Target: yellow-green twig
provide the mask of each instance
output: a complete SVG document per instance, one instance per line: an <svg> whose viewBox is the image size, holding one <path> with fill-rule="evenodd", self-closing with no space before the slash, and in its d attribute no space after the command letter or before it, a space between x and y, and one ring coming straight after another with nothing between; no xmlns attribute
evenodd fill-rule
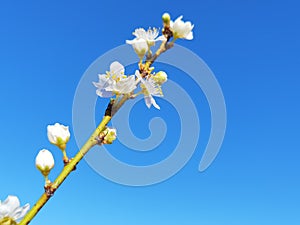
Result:
<svg viewBox="0 0 300 225"><path fill-rule="evenodd" d="M52 184L53 192L54 193L56 189L60 186L70 173L74 170L76 166L87 152L94 146L98 143L96 139L97 136L103 131L107 124L111 119L111 116L105 116L99 125L93 133L88 140L79 151L76 155L64 168ZM51 195L44 193L36 203L26 215L23 219L18 225L26 225L30 223L30 222L36 215L39 211L47 202L51 197Z"/></svg>

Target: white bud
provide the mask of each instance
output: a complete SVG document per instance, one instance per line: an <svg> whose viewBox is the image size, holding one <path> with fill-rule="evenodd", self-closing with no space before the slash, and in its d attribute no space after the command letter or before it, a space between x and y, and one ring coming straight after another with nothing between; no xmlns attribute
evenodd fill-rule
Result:
<svg viewBox="0 0 300 225"><path fill-rule="evenodd" d="M159 72L152 76L152 78L155 82L156 83L159 85L161 85L167 81L167 74L163 71L159 71Z"/></svg>
<svg viewBox="0 0 300 225"><path fill-rule="evenodd" d="M54 167L54 160L53 156L51 152L45 149L41 149L36 157L36 158L35 162L36 166L44 176L48 176L48 175L53 167Z"/></svg>
<svg viewBox="0 0 300 225"><path fill-rule="evenodd" d="M65 149L65 146L68 141L69 141L70 137L69 127L67 126L62 125L58 123L53 124L55 125L48 125L47 128L47 135L50 142L51 143L55 145L56 145L62 149Z"/></svg>

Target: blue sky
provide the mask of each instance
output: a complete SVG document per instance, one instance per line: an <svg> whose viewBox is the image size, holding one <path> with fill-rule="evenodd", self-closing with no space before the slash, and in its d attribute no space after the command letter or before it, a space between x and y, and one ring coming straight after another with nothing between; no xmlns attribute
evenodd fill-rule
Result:
<svg viewBox="0 0 300 225"><path fill-rule="evenodd" d="M299 224L300 197L299 134L300 118L299 96L300 32L299 4L296 0L278 1L190 1L154 1L149 2L131 1L52 1L48 3L37 1L0 1L0 98L1 106L0 115L1 173L0 199L5 199L8 194L18 195L23 205L28 202L33 205L43 191L43 178L34 167L34 158L40 148L47 148L52 151L56 160L56 166L50 177L54 178L62 168L61 153L47 142L46 125L58 122L68 125L72 128L72 104L77 85L86 70L99 56L132 38L131 32L137 27L161 26L160 16L167 10L175 18L181 15L195 24L193 41L178 41L203 59L214 73L223 91L227 108L227 131L220 153L209 169L201 173L197 169L208 139L210 122L209 110L203 94L192 81L185 77L172 79L187 88L196 103L201 120L201 132L197 148L193 156L184 168L169 180L148 187L132 187L120 185L107 180L91 169L85 161L80 162L76 171L70 176L36 217L31 224L108 224L207 225ZM132 128L140 138L147 137L148 120L153 116L161 116L170 126L164 146L175 146L178 134L175 122L178 114L163 100L158 100L162 107L161 111L147 110L143 104L138 104L131 119ZM161 160L172 152L168 148L156 149L149 159L124 148L118 142L108 148L116 158L138 165L147 165ZM75 139L71 138L68 148L71 156L78 150ZM180 77L180 71L170 68L169 72ZM97 110L104 111L99 99ZM83 115L82 122L86 120Z"/></svg>

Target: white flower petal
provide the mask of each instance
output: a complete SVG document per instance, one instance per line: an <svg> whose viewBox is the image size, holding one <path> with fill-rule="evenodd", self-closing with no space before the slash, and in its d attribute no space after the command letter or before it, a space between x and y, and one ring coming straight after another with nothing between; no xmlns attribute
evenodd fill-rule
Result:
<svg viewBox="0 0 300 225"><path fill-rule="evenodd" d="M103 88L104 90L109 91L113 91L116 83L116 80L115 80L111 78L111 79L108 80L107 83L106 87Z"/></svg>
<svg viewBox="0 0 300 225"><path fill-rule="evenodd" d="M145 103L148 108L150 108L152 104L152 96L148 95L150 96L144 96Z"/></svg>
<svg viewBox="0 0 300 225"><path fill-rule="evenodd" d="M132 75L128 77L120 80L120 81L116 83L115 87L115 91L120 92L118 93L125 94L130 93L136 88L136 84L135 77L136 76Z"/></svg>
<svg viewBox="0 0 300 225"><path fill-rule="evenodd" d="M152 103L155 108L159 110L160 110L160 106L158 105L154 99L153 97L152 99Z"/></svg>
<svg viewBox="0 0 300 225"><path fill-rule="evenodd" d="M150 78L149 80L145 80L144 84L147 90L150 95L159 96L163 96L163 95L159 86L157 85L156 84L154 80Z"/></svg>
<svg viewBox="0 0 300 225"><path fill-rule="evenodd" d="M114 83L115 85L115 80L114 80L110 77L109 77L106 75L99 75L99 81L98 83L94 82L93 81L94 86L98 88L97 92L96 92L99 96L103 97L101 93L107 91L112 91L113 89Z"/></svg>
<svg viewBox="0 0 300 225"><path fill-rule="evenodd" d="M135 35L137 39L142 38L142 39L146 39L147 35L145 29L141 28L137 28L133 33L134 37Z"/></svg>
<svg viewBox="0 0 300 225"><path fill-rule="evenodd" d="M146 80L144 80L141 76L139 71L137 70L136 70L135 74L137 77L139 82L140 80L142 84L142 89L144 88L146 89L142 90L144 94L144 98L146 106L149 108L150 108L152 104L155 108L160 109L160 108L153 97L151 96L153 95L158 96L162 96L161 90L157 87L152 79Z"/></svg>
<svg viewBox="0 0 300 225"><path fill-rule="evenodd" d="M16 221L16 220L20 220L27 212L29 209L29 204L24 205L26 206L20 207L19 208L20 204L19 199L15 196L8 196L6 200L3 202L0 201L0 219L5 218L3 217L8 217Z"/></svg>
<svg viewBox="0 0 300 225"><path fill-rule="evenodd" d="M9 211L13 211L14 210L20 206L20 202L18 198L15 196L11 196L11 195L7 197L7 198L2 204L7 206L7 208Z"/></svg>
<svg viewBox="0 0 300 225"><path fill-rule="evenodd" d="M138 38L131 40L126 40L127 45L128 44L131 44L133 47L136 53L139 57L139 58L143 58L146 53L149 49L148 45L146 40L142 39L136 39Z"/></svg>
<svg viewBox="0 0 300 225"><path fill-rule="evenodd" d="M26 214L30 207L30 206L31 205L27 204L22 207L17 208L13 213L11 213L10 217L14 219L16 221L21 220Z"/></svg>
<svg viewBox="0 0 300 225"><path fill-rule="evenodd" d="M111 62L110 69L110 73L117 75L117 77L121 77L120 76L124 75L125 70L123 65L121 64L117 61L116 61L112 63Z"/></svg>
<svg viewBox="0 0 300 225"><path fill-rule="evenodd" d="M136 70L135 72L135 76L139 79L137 79L138 81L142 80L142 78L140 74L139 70Z"/></svg>
<svg viewBox="0 0 300 225"><path fill-rule="evenodd" d="M96 92L97 95L104 98L109 98L113 96L115 94L111 91L107 91L104 89L97 89Z"/></svg>
<svg viewBox="0 0 300 225"><path fill-rule="evenodd" d="M106 86L109 79L105 74L100 74L98 75L99 81L100 82L93 82L94 86L101 89L105 87Z"/></svg>
<svg viewBox="0 0 300 225"><path fill-rule="evenodd" d="M160 109L159 104L158 106L154 98L150 95L147 96L144 97L144 98L146 106L149 108L151 107L152 104L155 108Z"/></svg>
<svg viewBox="0 0 300 225"><path fill-rule="evenodd" d="M191 30L191 33L190 31L188 35L187 35L185 39L190 40L194 39L193 38L193 32Z"/></svg>
<svg viewBox="0 0 300 225"><path fill-rule="evenodd" d="M15 196L8 196L5 201L1 203L0 208L0 219L2 217L10 216L11 213L20 206L20 204L19 199Z"/></svg>
<svg viewBox="0 0 300 225"><path fill-rule="evenodd" d="M182 22L181 19L182 21L183 15L179 16L175 21L175 23L178 22L176 23Z"/></svg>

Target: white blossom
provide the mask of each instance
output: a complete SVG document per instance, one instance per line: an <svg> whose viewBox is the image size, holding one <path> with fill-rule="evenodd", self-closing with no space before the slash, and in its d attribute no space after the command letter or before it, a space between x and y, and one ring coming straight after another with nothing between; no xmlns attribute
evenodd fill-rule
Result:
<svg viewBox="0 0 300 225"><path fill-rule="evenodd" d="M161 87L156 83L155 82L151 76L149 79L143 79L141 76L139 71L137 69L135 75L137 76L139 81L141 81L141 85L142 91L144 95L144 98L146 106L149 108L150 108L152 104L155 108L160 109L159 105L157 104L155 100L152 96L159 96L159 97L163 96L161 89Z"/></svg>
<svg viewBox="0 0 300 225"><path fill-rule="evenodd" d="M132 40L126 40L126 43L132 45L139 58L142 59L146 53L147 53L150 48L150 47L154 45L156 41L161 41L165 40L165 37L163 35L158 37L159 33L158 29L154 28L150 28L146 31L145 29L141 28L137 28L133 33L133 35L136 37Z"/></svg>
<svg viewBox="0 0 300 225"><path fill-rule="evenodd" d="M183 16L179 16L174 22L172 21L170 21L170 27L173 33L173 37L176 38L174 39L181 38L189 40L192 40L193 38L193 34L192 30L194 26L195 25L192 25L190 21L186 22L182 21Z"/></svg>
<svg viewBox="0 0 300 225"><path fill-rule="evenodd" d="M136 39L142 39L146 41L149 46L153 46L154 45L156 41L161 41L165 40L165 37L163 35L158 37L159 33L158 29L156 28L150 28L146 31L142 28L137 28L133 33L134 36L136 36Z"/></svg>
<svg viewBox="0 0 300 225"><path fill-rule="evenodd" d="M136 53L141 60L145 55L146 53L149 49L149 47L146 40L140 38L136 38L132 40L126 40L126 43L132 45Z"/></svg>
<svg viewBox="0 0 300 225"><path fill-rule="evenodd" d="M115 78L119 78L123 76L125 72L124 66L120 63L117 61L115 61L111 63L110 68L110 73L111 75L117 77Z"/></svg>
<svg viewBox="0 0 300 225"><path fill-rule="evenodd" d="M127 94L132 92L136 87L135 76L133 75L130 76L122 79L114 84L113 89L114 92L120 94Z"/></svg>
<svg viewBox="0 0 300 225"><path fill-rule="evenodd" d="M18 221L22 219L30 208L30 206L29 204L23 205L25 206L20 207L20 202L18 198L19 197L9 195L6 199L6 200L2 202L0 201L0 224L2 224L1 221L3 221L3 219L8 218L15 220L13 221Z"/></svg>
<svg viewBox="0 0 300 225"><path fill-rule="evenodd" d="M44 176L47 176L52 168L54 167L54 159L52 153L46 149L41 149L36 157L35 162L37 168L41 171Z"/></svg>
<svg viewBox="0 0 300 225"><path fill-rule="evenodd" d="M58 123L53 124L55 125L48 125L47 128L47 135L50 142L51 143L55 145L60 146L65 145L69 140L70 136L69 127L67 126L62 125Z"/></svg>
<svg viewBox="0 0 300 225"><path fill-rule="evenodd" d="M94 86L98 88L96 91L96 94L101 97L108 98L113 96L114 95L113 91L113 87L115 86L116 81L109 76L104 74L100 74L98 75L99 79L99 82L93 82Z"/></svg>
<svg viewBox="0 0 300 225"><path fill-rule="evenodd" d="M134 75L128 77L124 74L125 70L123 65L116 61L110 65L110 71L105 74L100 74L99 77L99 82L93 82L94 86L98 88L96 91L96 94L101 97L111 97L116 94L126 94L130 93L136 88L136 84Z"/></svg>

